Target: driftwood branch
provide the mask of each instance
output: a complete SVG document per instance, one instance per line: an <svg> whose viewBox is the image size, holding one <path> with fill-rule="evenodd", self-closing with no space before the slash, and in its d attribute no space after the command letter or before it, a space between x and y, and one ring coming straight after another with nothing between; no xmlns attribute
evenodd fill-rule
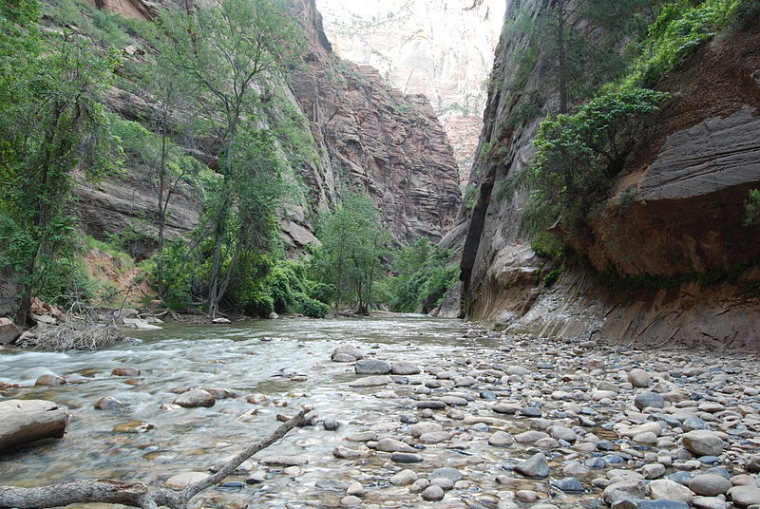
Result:
<svg viewBox="0 0 760 509"><path fill-rule="evenodd" d="M295 427L303 424L305 415L312 410L305 406L293 417L278 427L272 434L248 447L228 462L215 474L195 483L189 485L180 492L164 488L153 488L141 482L125 482L105 480L85 480L33 488L27 488L7 486L0 486L0 508L14 508L23 509L59 507L74 503L100 502L105 503L116 503L144 509L157 509L160 505L175 509L186 509L189 501L200 492L219 483L236 469L241 464L256 453L270 446L282 438Z"/></svg>

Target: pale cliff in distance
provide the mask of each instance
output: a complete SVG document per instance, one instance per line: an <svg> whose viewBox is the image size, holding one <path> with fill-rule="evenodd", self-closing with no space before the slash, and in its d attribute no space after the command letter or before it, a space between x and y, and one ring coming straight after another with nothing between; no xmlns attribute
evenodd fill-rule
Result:
<svg viewBox="0 0 760 509"><path fill-rule="evenodd" d="M502 27L506 2L502 0L372 0L361 2L346 2L342 0L318 0L317 5L324 16L326 33L340 56L353 62L375 66L386 81L406 94L424 94L431 102L453 146L460 171L460 180L463 185L467 183L482 125L482 114L486 99L488 78L493 64L494 53Z"/></svg>

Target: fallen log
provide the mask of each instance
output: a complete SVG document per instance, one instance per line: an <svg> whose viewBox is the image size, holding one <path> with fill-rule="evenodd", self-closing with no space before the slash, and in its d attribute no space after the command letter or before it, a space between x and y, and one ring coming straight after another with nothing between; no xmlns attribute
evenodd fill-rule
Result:
<svg viewBox="0 0 760 509"><path fill-rule="evenodd" d="M146 509L157 509L160 505L175 509L187 509L188 502L200 492L219 483L234 471L241 464L256 453L272 445L283 437L291 430L302 423L306 414L312 410L305 406L298 414L278 427L274 432L265 438L254 443L229 461L213 475L189 485L181 491L176 491L165 488L155 488L139 482L124 482L108 480L85 480L33 488L27 488L8 486L0 486L0 509L13 508L24 509L56 507L74 503L88 503L92 502L115 503Z"/></svg>
<svg viewBox="0 0 760 509"><path fill-rule="evenodd" d="M64 434L69 415L54 403L42 400L9 400L0 402L0 452L9 449L42 439L51 437L60 439Z"/></svg>

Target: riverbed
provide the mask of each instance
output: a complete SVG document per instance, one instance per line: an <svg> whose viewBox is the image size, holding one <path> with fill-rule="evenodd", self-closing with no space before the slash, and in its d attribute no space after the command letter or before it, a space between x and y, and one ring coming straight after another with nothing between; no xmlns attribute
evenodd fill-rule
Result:
<svg viewBox="0 0 760 509"><path fill-rule="evenodd" d="M279 416L293 415L304 403L315 409L314 425L293 430L285 439L255 456L251 465L222 489L211 489L196 498L195 507L334 507L359 505L370 508L423 507L602 507L602 491L629 471L634 479L670 481L668 477L682 472L691 477L717 467L727 480L745 472L760 448L760 404L757 355L675 351L663 352L639 351L598 342L561 343L533 338L505 337L486 331L473 331L465 322L408 315L376 318L327 320L283 319L205 326L165 325L162 330L129 332L139 341L100 351L55 353L29 352L0 354L0 382L18 385L2 396L51 400L72 413L67 433L62 440L49 440L12 454L0 455L0 484L32 486L85 478L139 480L156 486L183 472L202 472L277 428ZM416 365L420 372L402 375L357 373L355 362L332 362L331 353L340 345L354 345L366 359ZM690 415L718 434L725 446L706 463L680 444ZM191 387L212 390L218 397L212 407L183 408L173 402ZM538 454L546 459L549 475L524 470L520 464ZM664 396L663 405L639 409L634 397L649 392ZM34 386L41 375L58 375L68 382L61 386ZM125 406L111 410L95 410L94 403L109 395ZM646 383L630 379L630 371L644 368ZM578 484L557 485L568 477ZM682 474L678 485L689 485Z"/></svg>

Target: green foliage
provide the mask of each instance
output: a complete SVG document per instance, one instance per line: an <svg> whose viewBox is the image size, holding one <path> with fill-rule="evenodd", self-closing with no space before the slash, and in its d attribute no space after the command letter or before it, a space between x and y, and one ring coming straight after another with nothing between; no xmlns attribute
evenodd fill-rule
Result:
<svg viewBox="0 0 760 509"><path fill-rule="evenodd" d="M466 209L472 209L475 205L477 201L478 195L478 187L471 184L468 184L465 188L463 194L463 199Z"/></svg>
<svg viewBox="0 0 760 509"><path fill-rule="evenodd" d="M738 31L750 28L760 22L760 3L755 0L741 0L732 13L728 22L728 26L735 31Z"/></svg>
<svg viewBox="0 0 760 509"><path fill-rule="evenodd" d="M384 281L385 289L391 310L399 312L413 312L420 310L426 313L439 306L450 289L456 281L458 276L458 268L454 265L447 265L451 255L449 250L443 249L430 243L428 239L422 238L398 252L394 261L393 270L397 275Z"/></svg>
<svg viewBox="0 0 760 509"><path fill-rule="evenodd" d="M658 109L658 103L668 95L645 89L633 88L603 94L586 104L575 115L559 115L544 121L534 142L536 154L528 175L531 187L530 202L524 217L525 226L530 232L544 231L555 223L566 232L573 232L593 206L605 199L610 180L621 168L625 157L632 147L633 136L638 130L644 118Z"/></svg>
<svg viewBox="0 0 760 509"><path fill-rule="evenodd" d="M760 189L754 189L749 192L748 198L745 204L745 209L746 213L745 220L745 225L749 226L757 224L760 222Z"/></svg>
<svg viewBox="0 0 760 509"><path fill-rule="evenodd" d="M84 33L100 41L107 46L112 46L121 49L135 42L124 30L129 27L133 33L139 28L147 25L134 21L129 21L117 14L112 14L105 10L99 9L82 0L58 0L54 4L46 6L48 13L57 24L76 27Z"/></svg>
<svg viewBox="0 0 760 509"><path fill-rule="evenodd" d="M79 166L89 177L97 177L112 170L115 158L114 140L101 98L111 79L116 60L114 56L97 54L87 42L68 33L41 36L36 21L39 10L35 2L14 2L20 10L10 14L6 3L0 13L0 85L0 160L0 223L5 239L12 239L0 248L0 270L14 272L22 289L21 313L26 314L32 295L52 299L66 292L60 285L71 280L77 269L73 251L73 236L75 225L71 209L72 171Z"/></svg>
<svg viewBox="0 0 760 509"><path fill-rule="evenodd" d="M359 313L366 314L375 299L375 282L380 278L384 271L383 257L387 254L387 246L391 240L389 232L382 226L380 215L371 199L365 195L350 193L344 197L342 205L322 219L318 229L318 237L322 244L315 251L312 263L320 281L335 288L334 301L337 307L343 304L356 305Z"/></svg>
<svg viewBox="0 0 760 509"><path fill-rule="evenodd" d="M656 21L650 26L648 35L640 51L642 56L633 64L633 69L624 81L624 86L637 86L651 88L669 71L677 66L688 56L737 17L735 13L747 8L750 13L752 0L706 0L695 5L685 0L669 3L663 7Z"/></svg>

